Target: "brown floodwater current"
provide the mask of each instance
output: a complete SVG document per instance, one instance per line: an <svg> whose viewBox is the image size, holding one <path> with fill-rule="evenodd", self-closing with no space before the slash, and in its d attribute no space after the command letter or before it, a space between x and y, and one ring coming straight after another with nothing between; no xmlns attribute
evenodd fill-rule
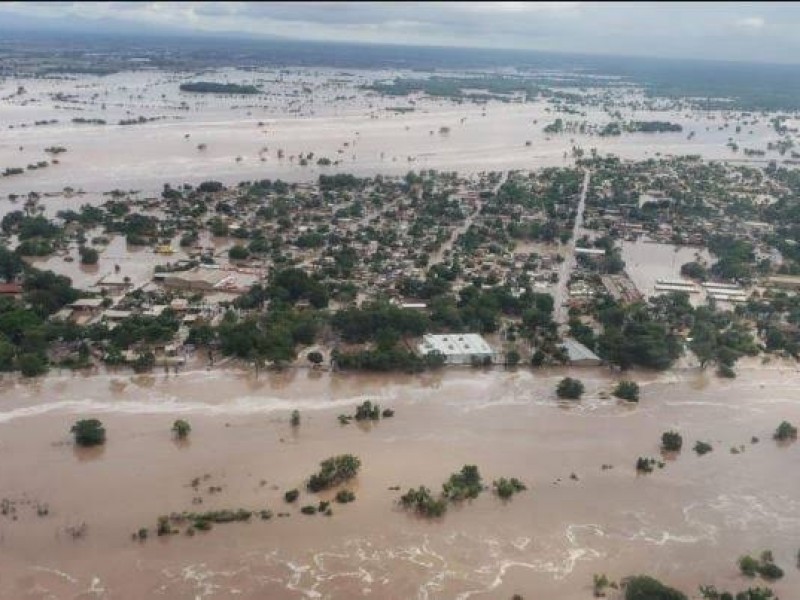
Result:
<svg viewBox="0 0 800 600"><path fill-rule="evenodd" d="M795 566L800 539L800 443L780 445L770 438L780 420L800 422L800 376L796 363L742 364L734 381L694 369L635 375L643 389L638 406L604 398L617 377L602 369L570 370L584 381L588 392L580 402L557 402L552 390L567 370L453 370L419 376L334 375L303 370L259 374L223 370L137 376L121 371L86 376L60 373L35 381L5 380L0 391L0 496L14 502L16 518L0 515L0 599L144 598L509 598L517 592L527 598L589 599L593 573L606 572L612 579L647 572L695 596L700 583L741 590L754 583L738 575L737 557L770 548L787 575L772 586L783 600L800 599L800 572ZM403 512L396 503L400 493L387 488L425 485L434 489L464 464L477 464L486 482L515 475L530 488L505 503L489 492L449 510L442 519L424 520ZM333 496L302 493L297 505L285 505L282 491L301 486L323 458L340 453L355 453L364 463L353 488L355 503L333 506L333 517L301 515L299 507ZM155 536L157 516L175 511L241 508L292 512L290 517L220 525L194 535ZM684 450L650 475L637 475L634 466L637 456L659 457L660 433L673 428L683 434ZM74 449L68 430L77 418L100 417L109 433L105 447L89 451ZM396 410L396 416L368 426L339 424L337 418L366 398ZM189 419L193 432L184 444L172 440L169 429L175 418ZM697 439L711 443L715 450L700 458L691 449ZM130 535L144 525L151 530L147 542L133 541ZM293 431L288 418L295 407L301 411L302 424ZM84 534L76 539L66 530L85 523ZM36 507L46 504L50 513L39 517ZM196 491L189 482L207 474Z"/></svg>

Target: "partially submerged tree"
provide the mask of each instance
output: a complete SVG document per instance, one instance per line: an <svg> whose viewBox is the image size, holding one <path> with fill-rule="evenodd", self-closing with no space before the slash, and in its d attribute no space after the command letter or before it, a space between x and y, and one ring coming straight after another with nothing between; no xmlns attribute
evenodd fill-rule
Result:
<svg viewBox="0 0 800 600"><path fill-rule="evenodd" d="M191 425L186 421L181 419L177 419L174 423L172 427L172 431L178 439L184 439L188 436L191 431Z"/></svg>
<svg viewBox="0 0 800 600"><path fill-rule="evenodd" d="M96 419L78 420L72 427L70 431L73 433L76 444L83 447L88 447L105 444L106 436L106 432L101 422Z"/></svg>

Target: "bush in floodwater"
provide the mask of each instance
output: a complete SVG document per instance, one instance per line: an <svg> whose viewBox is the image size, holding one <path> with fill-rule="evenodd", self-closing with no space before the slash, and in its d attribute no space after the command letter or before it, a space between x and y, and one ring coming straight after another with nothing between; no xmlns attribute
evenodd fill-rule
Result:
<svg viewBox="0 0 800 600"><path fill-rule="evenodd" d="M344 503L342 504L353 502L355 499L355 494L349 490L343 489L338 491L335 497L335 501L338 503Z"/></svg>
<svg viewBox="0 0 800 600"><path fill-rule="evenodd" d="M157 535L160 536L169 535L173 533L168 516L161 516L158 518L157 529Z"/></svg>
<svg viewBox="0 0 800 600"><path fill-rule="evenodd" d="M299 495L299 490L295 489L284 492L284 498L285 502L289 503L293 503L298 499Z"/></svg>
<svg viewBox="0 0 800 600"><path fill-rule="evenodd" d="M452 501L457 501L469 498L470 499L476 498L483 490L482 479L477 466L473 465L464 465L460 472L452 474L448 480L443 486L443 492L445 497Z"/></svg>
<svg viewBox="0 0 800 600"><path fill-rule="evenodd" d="M297 410L293 410L293 411L291 415L291 426L294 427L298 427L300 424L300 412Z"/></svg>
<svg viewBox="0 0 800 600"><path fill-rule="evenodd" d="M515 494L527 490L526 486L518 479L513 477L509 479L501 478L493 482L493 485L498 496L504 499L509 498Z"/></svg>
<svg viewBox="0 0 800 600"><path fill-rule="evenodd" d="M613 395L621 399L633 402L639 402L639 387L636 382L624 380L619 382L613 392Z"/></svg>
<svg viewBox="0 0 800 600"><path fill-rule="evenodd" d="M318 508L312 505L306 505L301 508L301 513L308 515L312 515L316 514Z"/></svg>
<svg viewBox="0 0 800 600"><path fill-rule="evenodd" d="M440 517L446 512L447 504L443 498L434 498L429 489L421 485L418 489L409 489L407 493L401 496L400 502L404 507L412 509L419 514L426 517Z"/></svg>
<svg viewBox="0 0 800 600"><path fill-rule="evenodd" d="M78 420L72 427L70 431L73 433L76 444L83 447L89 447L104 444L106 439L106 432L101 422L96 419Z"/></svg>
<svg viewBox="0 0 800 600"><path fill-rule="evenodd" d="M317 492L331 487L352 479L356 476L361 465L360 460L355 456L347 454L331 457L320 463L321 470L309 478L307 485L308 490L312 492Z"/></svg>
<svg viewBox="0 0 800 600"><path fill-rule="evenodd" d="M681 450L682 446L682 438L680 434L674 431L669 431L662 434L662 449L671 452L677 452Z"/></svg>
<svg viewBox="0 0 800 600"><path fill-rule="evenodd" d="M355 419L358 421L367 420L379 420L381 414L379 405L375 404L368 400L357 407L355 415Z"/></svg>
<svg viewBox="0 0 800 600"><path fill-rule="evenodd" d="M742 574L748 577L755 577L759 573L761 566L759 560L749 555L741 556L738 562L739 569Z"/></svg>
<svg viewBox="0 0 800 600"><path fill-rule="evenodd" d="M580 380L567 377L559 382L556 391L558 398L563 399L571 399L578 400L584 392L584 385Z"/></svg>
<svg viewBox="0 0 800 600"><path fill-rule="evenodd" d="M184 439L188 436L191 431L191 425L186 421L181 419L177 419L174 423L172 427L172 431L178 439Z"/></svg>
<svg viewBox="0 0 800 600"><path fill-rule="evenodd" d="M787 421L783 421L777 428L773 436L774 440L780 441L793 440L797 438L797 428Z"/></svg>
<svg viewBox="0 0 800 600"><path fill-rule="evenodd" d="M701 456L707 453L712 451L713 449L711 445L705 442L701 441L697 441L693 449L697 454Z"/></svg>
<svg viewBox="0 0 800 600"><path fill-rule="evenodd" d="M654 469L655 463L656 465L656 460L652 458L638 457L636 464L636 468L637 472L647 473L651 473Z"/></svg>
<svg viewBox="0 0 800 600"><path fill-rule="evenodd" d="M628 578L623 580L622 584L625 591L624 600L688 600L687 596L681 592L673 588L668 587L659 581L649 576L640 575Z"/></svg>

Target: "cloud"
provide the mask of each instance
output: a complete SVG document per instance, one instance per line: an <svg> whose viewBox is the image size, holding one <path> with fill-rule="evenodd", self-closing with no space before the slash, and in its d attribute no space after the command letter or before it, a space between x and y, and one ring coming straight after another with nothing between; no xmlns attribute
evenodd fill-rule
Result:
<svg viewBox="0 0 800 600"><path fill-rule="evenodd" d="M746 17L738 19L736 23L739 27L752 30L759 30L763 28L766 23L764 18L756 16L752 17Z"/></svg>
<svg viewBox="0 0 800 600"><path fill-rule="evenodd" d="M757 16L753 16L753 4L700 2L694 3L666 2L657 3L593 2L348 2L58 2L0 2L0 28L6 14L77 28L136 32L142 29L225 34L254 37L276 36L304 40L550 50L564 52L773 61L800 61L800 3L759 2ZM756 35L768 28L771 36Z"/></svg>

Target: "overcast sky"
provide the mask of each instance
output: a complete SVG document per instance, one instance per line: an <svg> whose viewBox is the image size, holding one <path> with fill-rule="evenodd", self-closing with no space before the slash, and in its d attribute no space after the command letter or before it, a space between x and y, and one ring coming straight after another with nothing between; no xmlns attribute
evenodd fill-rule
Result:
<svg viewBox="0 0 800 600"><path fill-rule="evenodd" d="M383 3L337 2L1 2L0 25L19 27L41 26L78 29L90 26L109 31L155 31L159 29L261 36L274 36L311 40L549 50L566 52L800 63L800 3L608 3L574 2L389 2Z"/></svg>

